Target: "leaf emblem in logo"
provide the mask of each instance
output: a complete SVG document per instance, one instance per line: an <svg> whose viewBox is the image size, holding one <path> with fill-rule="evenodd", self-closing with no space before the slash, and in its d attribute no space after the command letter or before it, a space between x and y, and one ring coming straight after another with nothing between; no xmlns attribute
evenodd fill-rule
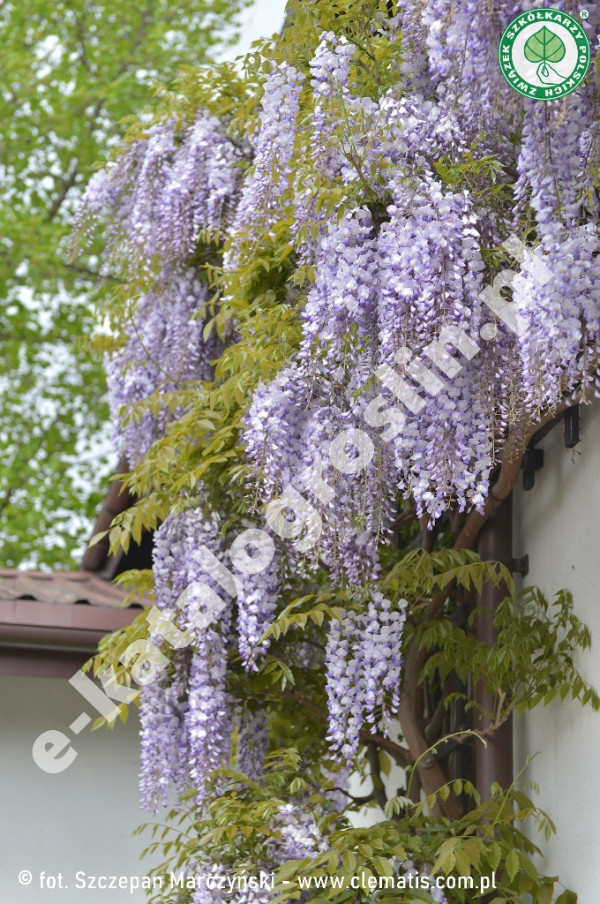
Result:
<svg viewBox="0 0 600 904"><path fill-rule="evenodd" d="M556 63L561 61L564 57L566 52L566 48L564 43L558 35L543 26L540 30L530 36L524 47L524 52L527 59L531 62L551 62Z"/></svg>
<svg viewBox="0 0 600 904"><path fill-rule="evenodd" d="M524 47L524 55L529 62L538 63L537 72L538 78L545 84L561 82L564 78L548 63L559 63L566 55L566 46L559 36L544 26L529 37Z"/></svg>

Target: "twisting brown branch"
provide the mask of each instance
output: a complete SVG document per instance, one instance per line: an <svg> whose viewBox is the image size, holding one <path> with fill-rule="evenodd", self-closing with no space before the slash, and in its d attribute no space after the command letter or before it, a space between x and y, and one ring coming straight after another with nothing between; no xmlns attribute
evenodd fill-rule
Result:
<svg viewBox="0 0 600 904"><path fill-rule="evenodd" d="M445 703L446 698L450 692L451 688L451 678L448 678L445 683L443 691L430 720L425 727L424 732L424 736L428 743L433 743L439 735L447 709Z"/></svg>
<svg viewBox="0 0 600 904"><path fill-rule="evenodd" d="M375 800L375 796L373 792L365 795L357 796L350 794L346 789L336 786L331 790L344 794L354 804L359 806L363 806Z"/></svg>
<svg viewBox="0 0 600 904"><path fill-rule="evenodd" d="M528 426L522 434L519 430L514 436L509 436L503 453L498 477L486 502L484 512L472 511L468 515L465 523L454 544L455 549L472 549L480 529L500 503L510 494L517 481L523 457L528 444L534 435L544 426L556 418L566 410L582 401L582 393L578 393L565 399L553 409L545 413L539 421Z"/></svg>
<svg viewBox="0 0 600 904"><path fill-rule="evenodd" d="M429 750L430 746L424 735L424 729L421 723L419 708L419 694L418 679L425 662L426 651L420 650L413 636L405 662L404 680L399 711L402 734L409 749L413 762L418 762L417 771L422 787L426 795L434 794L448 781L443 769ZM462 814L462 808L457 797L452 791L444 802L439 797L434 808L435 814L458 820Z"/></svg>
<svg viewBox="0 0 600 904"><path fill-rule="evenodd" d="M403 768L409 766L413 761L409 750L380 735L361 730L359 734L360 739L366 744L373 743L390 754L397 764ZM296 694L290 691L282 691L281 697L293 700L317 716L324 722L328 721L327 713L311 701Z"/></svg>

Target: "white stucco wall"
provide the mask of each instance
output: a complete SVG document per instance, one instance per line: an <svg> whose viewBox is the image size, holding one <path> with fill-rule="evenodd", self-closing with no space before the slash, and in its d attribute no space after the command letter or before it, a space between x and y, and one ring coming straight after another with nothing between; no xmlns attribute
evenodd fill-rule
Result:
<svg viewBox="0 0 600 904"><path fill-rule="evenodd" d="M97 891L76 888L76 871L97 875L145 875L147 861L139 862L140 853L150 839L148 835L131 838L132 829L151 818L139 809L137 781L139 757L139 728L135 707L131 708L128 725L118 724L113 731L104 729L91 733L86 728L72 743L79 754L70 767L60 774L50 775L36 767L31 753L32 743L41 732L54 728L68 733L68 726L85 707L85 701L64 679L9 677L1 676L0 681L0 901L9 904L41 904L59 901L63 904L140 904L147 899L143 891L132 894L124 890ZM63 873L64 890L40 890L39 876L43 870L49 877ZM30 886L19 885L18 873L28 869L34 876Z"/></svg>
<svg viewBox="0 0 600 904"><path fill-rule="evenodd" d="M583 438L576 450L565 450L561 424L539 444L545 453L544 468L536 473L536 486L525 494L520 486L515 493L514 521L515 531L514 555L529 554L530 570L524 583L538 585L548 595L564 587L574 593L576 614L588 625L592 634L592 650L578 656L578 666L585 679L600 690L600 403L581 408ZM535 798L556 823L557 835L547 845L540 839L546 853L545 872L560 876L565 885L579 894L579 904L598 904L600 884L600 784L597 779L600 754L600 714L566 700L522 717L515 724L515 770L519 771L528 756L540 751L528 770L527 777L539 783L541 794Z"/></svg>

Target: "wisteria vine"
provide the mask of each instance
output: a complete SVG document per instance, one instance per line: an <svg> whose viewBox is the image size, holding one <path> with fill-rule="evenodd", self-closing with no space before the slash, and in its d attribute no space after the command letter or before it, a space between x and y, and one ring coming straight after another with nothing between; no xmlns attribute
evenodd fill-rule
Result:
<svg viewBox="0 0 600 904"><path fill-rule="evenodd" d="M322 521L319 542L309 555L279 541L266 570L238 576L237 595L177 659L172 672L142 694L142 794L150 809L164 802L170 785L197 788L200 804L209 774L231 756L231 731L238 718L228 684L229 661L237 655L248 674L259 673L270 649L267 634L283 608L293 579L308 579L325 566L333 589L360 588L361 604L331 621L324 658L331 753L352 763L366 728L388 733L402 693L402 643L408 603L390 601L380 592L381 546L390 539L400 500L413 500L418 514L433 524L450 506L459 512L483 508L505 438L573 392L596 393L600 292L597 172L600 155L598 89L592 77L580 92L543 104L528 103L503 82L496 63L499 36L508 19L538 2L402 0L393 16L377 15L370 36L386 52L381 72L352 36L323 31L311 58L273 62L265 75L252 129L242 134L235 119L202 109L184 120L170 117L131 142L114 164L91 180L79 217L79 234L91 242L95 222L109 221L105 265L132 274L144 290L128 303L121 346L107 357L108 384L115 434L131 465L138 464L180 411L160 405L160 395L215 378L214 361L260 328L260 305L251 296L245 321L239 287L251 285L252 262L264 247L284 246L288 298L296 306L297 346L275 375L256 382L240 413L238 439L244 450L245 492L260 512L291 484L304 493ZM216 514L212 495L177 498L177 508L156 532L153 570L159 606L170 608L188 585L205 577L191 554L204 543L219 557L238 530ZM477 358L438 376L439 392L421 392L419 404L402 412L402 427L381 440L379 368L388 367L414 386L414 359L448 327L462 332L483 350ZM481 333L490 316L480 296L502 266L498 247L513 232L526 235L532 250L512 288L528 330L516 337L498 321L495 335ZM360 477L336 471L326 455L337 434L355 425L366 431L376 452ZM306 857L321 844L312 827L300 833L298 810L278 815L285 857ZM230 325L224 339L206 325L218 309ZM234 507L238 488L220 487L220 507ZM552 272L544 287L535 278L536 259ZM256 730L268 748L268 725L258 714ZM585 24L592 42L599 27L595 13ZM320 474L317 483L300 479L304 473ZM201 609L204 602L191 596L186 605Z"/></svg>

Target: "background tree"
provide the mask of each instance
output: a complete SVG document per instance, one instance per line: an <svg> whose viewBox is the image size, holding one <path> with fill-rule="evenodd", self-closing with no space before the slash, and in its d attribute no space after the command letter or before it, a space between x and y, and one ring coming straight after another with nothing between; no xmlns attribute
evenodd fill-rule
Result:
<svg viewBox="0 0 600 904"><path fill-rule="evenodd" d="M3 300L0 322L0 565L24 564L67 565L76 563L93 514L115 460L111 449L102 371L99 359L73 347L75 340L89 334L94 315L91 300L99 295L98 260L92 257L85 266L66 262L65 243L82 190L99 162L105 161L124 133L124 118L139 114L149 103L153 86L171 81L181 67L201 64L236 36L237 15L245 0L145 0L141 3L29 0L25 3L0 3L0 39L4 73L0 90L0 176L4 200L0 212L0 296ZM120 277L107 274L105 279L112 284Z"/></svg>

